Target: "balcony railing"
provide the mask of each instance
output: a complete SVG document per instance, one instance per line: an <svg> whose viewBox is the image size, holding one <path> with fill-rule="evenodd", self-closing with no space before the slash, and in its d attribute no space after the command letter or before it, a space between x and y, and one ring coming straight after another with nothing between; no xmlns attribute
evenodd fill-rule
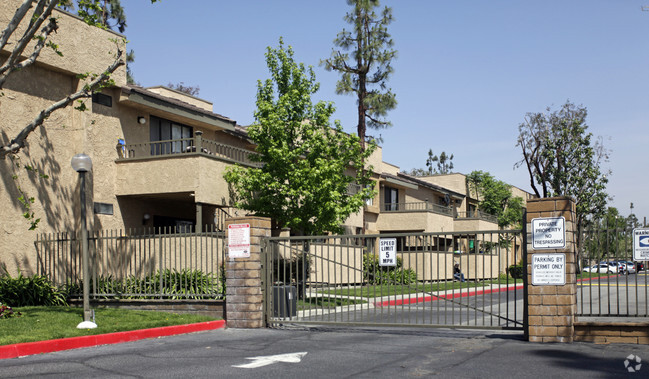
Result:
<svg viewBox="0 0 649 379"><path fill-rule="evenodd" d="M435 204L428 202L407 202L403 203L383 203L381 206L381 212L431 212L449 216L453 216L453 208L451 207Z"/></svg>
<svg viewBox="0 0 649 379"><path fill-rule="evenodd" d="M463 219L477 219L486 221L494 223L498 223L498 221L497 216L476 210L477 211L465 212L457 212L456 217L456 218Z"/></svg>
<svg viewBox="0 0 649 379"><path fill-rule="evenodd" d="M252 151L224 144L203 138L198 135L193 138L187 138L128 144L118 144L117 149L119 160L135 160L149 158L163 158L177 156L180 154L187 155L191 154L207 156L255 167L259 167L263 164L259 162L254 162L250 160L250 155L255 153Z"/></svg>

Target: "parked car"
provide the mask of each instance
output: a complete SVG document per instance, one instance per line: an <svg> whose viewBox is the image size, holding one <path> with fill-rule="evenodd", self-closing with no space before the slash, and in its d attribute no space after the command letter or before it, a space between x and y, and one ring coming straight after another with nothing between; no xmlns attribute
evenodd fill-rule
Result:
<svg viewBox="0 0 649 379"><path fill-rule="evenodd" d="M642 262L636 262L636 270L637 272L642 271L646 270L645 269L644 263Z"/></svg>
<svg viewBox="0 0 649 379"><path fill-rule="evenodd" d="M618 264L618 269L619 273L628 274L635 274L636 270L634 262L630 261L620 261Z"/></svg>
<svg viewBox="0 0 649 379"><path fill-rule="evenodd" d="M586 272L599 273L616 273L619 271L618 270L617 266L611 265L607 263L600 263L589 267L586 267L582 270Z"/></svg>

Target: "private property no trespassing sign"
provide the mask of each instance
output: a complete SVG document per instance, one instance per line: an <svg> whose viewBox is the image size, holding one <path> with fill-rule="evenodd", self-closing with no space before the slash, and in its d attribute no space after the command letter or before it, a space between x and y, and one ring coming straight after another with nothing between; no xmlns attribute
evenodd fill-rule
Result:
<svg viewBox="0 0 649 379"><path fill-rule="evenodd" d="M543 249L562 249L566 247L566 242L565 217L548 217L546 218L536 218L532 220L532 247L534 250Z"/></svg>

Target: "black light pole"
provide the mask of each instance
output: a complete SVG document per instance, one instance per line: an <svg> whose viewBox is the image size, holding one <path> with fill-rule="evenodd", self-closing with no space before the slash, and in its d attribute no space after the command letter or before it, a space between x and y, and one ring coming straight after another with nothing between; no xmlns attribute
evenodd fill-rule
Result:
<svg viewBox="0 0 649 379"><path fill-rule="evenodd" d="M98 327L91 319L92 315L89 301L90 283L88 241L88 234L86 222L86 172L92 171L92 162L89 156L85 154L77 154L72 158L71 163L73 169L79 173L80 181L80 208L81 228L83 279L83 309L84 321L77 325L77 329L92 329Z"/></svg>

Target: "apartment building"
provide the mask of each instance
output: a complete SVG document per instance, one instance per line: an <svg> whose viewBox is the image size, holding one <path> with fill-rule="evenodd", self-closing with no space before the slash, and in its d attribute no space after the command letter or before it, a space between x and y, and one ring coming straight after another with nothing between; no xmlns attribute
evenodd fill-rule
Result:
<svg viewBox="0 0 649 379"><path fill-rule="evenodd" d="M28 139L26 147L11 159L0 160L0 172L3 186L0 197L4 217L0 231L0 260L10 272L34 273L38 264L34 242L40 233L77 231L80 223L80 182L78 173L71 168L70 161L75 154L86 153L94 163L86 185L89 230L128 229L135 233L143 227L167 228L165 232L182 232L211 226L222 227L224 218L246 213L231 207L228 186L223 177L224 170L231 165L255 166L248 157L255 148L244 130L236 121L214 112L212 103L162 86L147 88L126 84L125 67L121 67L112 75L115 85L84 101L87 110L83 112L72 106L55 111ZM374 167L377 196L344 223L348 233L439 232L486 230L498 229L494 216L480 214L476 199L469 197L463 174L418 178L400 173L398 167L382 161L382 149L378 148L367 162ZM56 10L61 28L50 38L61 47L64 57L44 50L37 63L11 75L0 99L0 121L3 143L7 142L45 107L79 89L84 84L76 75L85 72L103 72L113 59L116 38L123 38L119 34L89 26L75 16ZM36 230L29 230L29 222L23 216L24 206L19 199L22 195L35 198L28 211L41 219ZM19 1L11 0L0 3L0 25L7 25ZM465 249L450 242L449 249ZM34 170L23 170L24 165Z"/></svg>

